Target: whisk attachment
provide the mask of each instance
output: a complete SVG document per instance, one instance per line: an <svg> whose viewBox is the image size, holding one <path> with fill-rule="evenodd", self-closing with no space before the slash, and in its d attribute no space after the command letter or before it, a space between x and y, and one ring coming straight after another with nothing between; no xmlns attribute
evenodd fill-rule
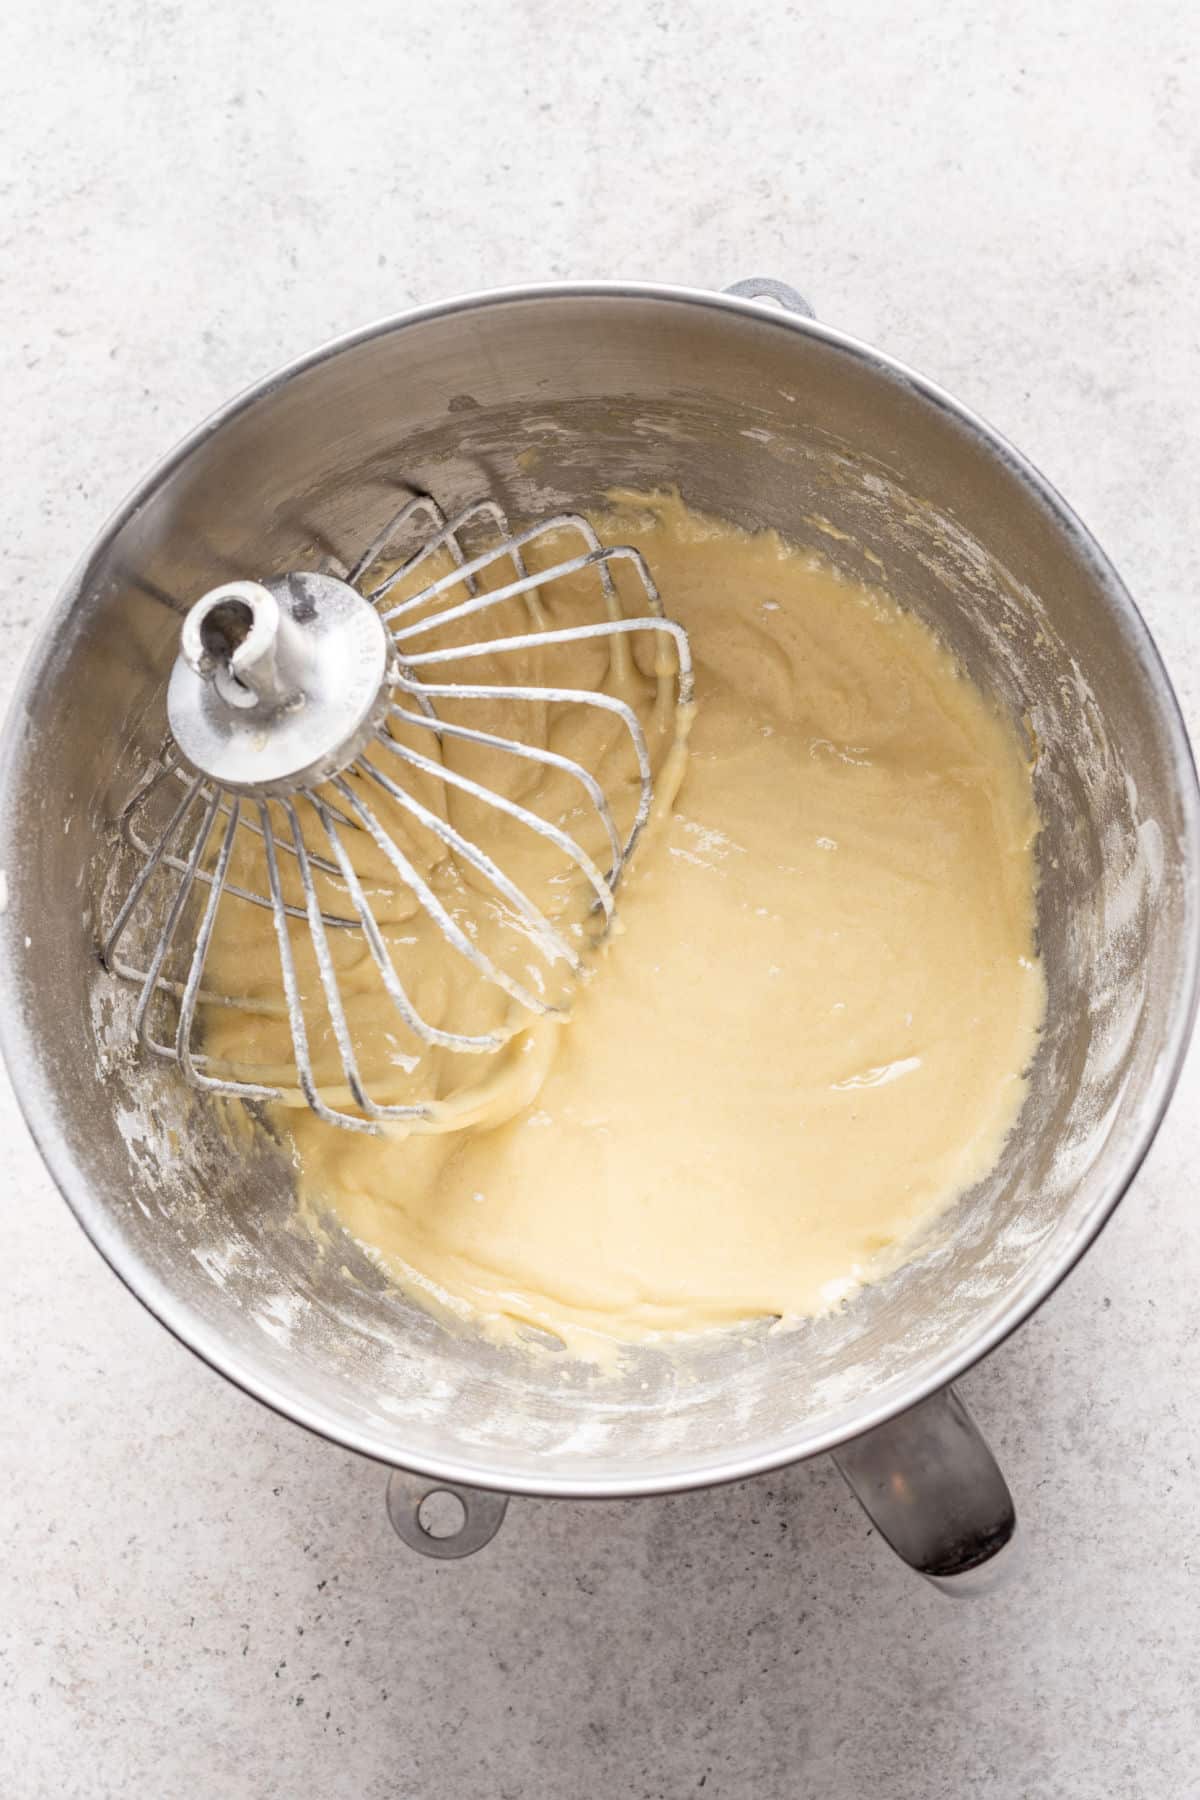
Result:
<svg viewBox="0 0 1200 1800"><path fill-rule="evenodd" d="M455 1058L497 1052L536 1018L562 1016L592 950L612 924L620 880L650 816L659 769L684 741L694 693L687 633L667 616L644 558L630 546L604 546L584 516L566 512L514 533L496 501L482 498L448 519L429 495L413 495L349 567L222 584L188 611L167 692L168 741L122 811L118 829L135 868L101 947L105 966L138 988L133 1027L145 1051L174 1063L189 1087L251 1100L288 1100L348 1129L447 1128L445 1092L456 1087ZM270 915L273 967L213 976L219 917L226 906ZM263 1019L287 1047L272 1064L245 1069L211 1045L226 1008ZM448 945L463 1016L427 989L422 953ZM374 1061L386 1041L385 1066L366 1067L359 1025L370 1015ZM437 1066L439 1093L412 1092Z"/></svg>

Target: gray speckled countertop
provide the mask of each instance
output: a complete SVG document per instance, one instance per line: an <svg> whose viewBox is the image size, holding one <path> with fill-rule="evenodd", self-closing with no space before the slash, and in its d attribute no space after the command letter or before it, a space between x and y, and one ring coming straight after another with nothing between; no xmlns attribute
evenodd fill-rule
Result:
<svg viewBox="0 0 1200 1800"><path fill-rule="evenodd" d="M1122 569L1165 653L1193 728L1200 722L1196 477L1200 424L1200 55L1191 0L888 6L617 0L604 8L462 0L418 9L369 0L152 7L143 0L45 0L7 9L0 36L4 556L0 594L0 685L5 692L69 565L135 476L192 423L268 366L368 317L454 292L533 277L634 276L716 285L756 272L795 280L827 318L929 371L1011 435L1073 500ZM689 1795L909 1800L1183 1800L1200 1781L1198 1485L1200 1079L1196 1059L1140 1181L1087 1261L1033 1322L962 1385L1017 1490L1029 1541L1025 1580L985 1603L949 1604L884 1554L828 1462L690 1498L602 1506L517 1502L491 1549L463 1565L429 1565L401 1549L383 1516L381 1471L272 1417L198 1365L126 1295L70 1220L5 1096L0 1251L0 1758L12 1800L106 1795L551 1800Z"/></svg>

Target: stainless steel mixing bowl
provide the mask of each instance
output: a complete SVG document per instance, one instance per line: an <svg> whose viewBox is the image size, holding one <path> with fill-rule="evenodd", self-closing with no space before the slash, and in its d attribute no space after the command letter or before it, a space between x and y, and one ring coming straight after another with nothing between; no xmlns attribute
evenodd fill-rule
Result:
<svg viewBox="0 0 1200 1800"><path fill-rule="evenodd" d="M755 299L656 287L577 285L487 294L394 318L319 350L243 395L191 436L140 484L74 573L22 678L3 747L0 864L5 872L3 1042L19 1098L52 1173L97 1248L159 1319L218 1370L294 1420L412 1476L395 1478L389 1498L398 1529L425 1549L459 1555L496 1528L506 1493L607 1497L662 1492L740 1477L831 1449L887 1536L918 1568L963 1583L1013 1531L1008 1489L947 1384L1030 1314L1092 1240L1128 1185L1162 1117L1184 1053L1196 997L1198 813L1195 773L1171 688L1147 631L1113 569L1071 511L1021 457L948 395L861 342ZM112 817L163 726L163 690L183 608L218 579L302 567L325 545L342 551L368 540L406 483L430 489L448 508L490 489L520 518L596 501L614 484L677 484L695 506L814 542L850 573L879 579L926 619L1029 733L1042 820L1039 926L1050 1004L1025 1110L997 1168L924 1241L910 1264L835 1315L787 1331L749 1330L675 1349L648 1348L604 1372L505 1350L411 1305L349 1240L327 1247L294 1220L289 1160L261 1139L239 1149L208 1105L123 1049L131 1001L98 970L96 916L113 858ZM422 1492L446 1484L464 1489L467 1524L449 1540L426 1538L411 1513Z"/></svg>

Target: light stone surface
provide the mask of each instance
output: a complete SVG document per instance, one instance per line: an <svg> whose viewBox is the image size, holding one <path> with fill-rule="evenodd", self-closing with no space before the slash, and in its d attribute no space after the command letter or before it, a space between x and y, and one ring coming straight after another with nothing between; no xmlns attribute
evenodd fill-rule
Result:
<svg viewBox="0 0 1200 1800"><path fill-rule="evenodd" d="M527 278L642 277L714 285L759 272L794 280L827 318L928 371L1013 437L1073 500L1120 566L1162 646L1193 729L1200 720L1200 615L1195 600L1197 447L1200 442L1200 43L1193 0L960 3L609 0L608 6L462 0L422 8L365 0L150 5L149 0L19 0L0 21L0 366L2 370L0 680L4 693L71 563L143 468L228 394L326 336L418 301ZM554 1800L688 1795L908 1800L1181 1800L1200 1791L1198 1476L1200 1074L1195 1060L1137 1187L1083 1265L1034 1320L962 1385L1016 1488L1029 1543L1025 1580L986 1603L947 1603L889 1560L827 1462L713 1493L619 1505L516 1502L491 1549L463 1565L429 1565L401 1548L384 1518L382 1471L278 1421L205 1370L128 1297L73 1225L6 1095L0 1131L0 1787L15 1800L38 1796Z"/></svg>

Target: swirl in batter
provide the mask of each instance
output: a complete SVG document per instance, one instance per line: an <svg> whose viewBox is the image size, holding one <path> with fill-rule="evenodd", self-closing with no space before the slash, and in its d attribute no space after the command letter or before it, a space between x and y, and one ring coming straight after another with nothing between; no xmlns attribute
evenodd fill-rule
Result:
<svg viewBox="0 0 1200 1800"><path fill-rule="evenodd" d="M1045 1001L1034 941L1037 815L1019 736L918 619L772 534L748 534L661 496L618 496L602 535L642 549L672 615L688 628L698 671L687 767L663 742L662 812L621 894L621 931L603 948L566 1025L541 1022L517 1037L495 1068L440 1078L446 1093L462 1081L454 1130L377 1138L337 1131L302 1109L281 1110L308 1201L333 1211L408 1286L479 1319L541 1326L579 1347L593 1334L620 1341L829 1309L896 1260L916 1231L991 1167L1018 1116ZM208 1050L245 1069L271 1063L270 1021L223 1009L207 1023ZM366 1055L408 1080L390 1012L366 986L355 1025ZM422 939L427 999L452 1011L464 998L444 944ZM245 970L265 921L238 919L214 950ZM403 906L388 930L419 929Z"/></svg>

